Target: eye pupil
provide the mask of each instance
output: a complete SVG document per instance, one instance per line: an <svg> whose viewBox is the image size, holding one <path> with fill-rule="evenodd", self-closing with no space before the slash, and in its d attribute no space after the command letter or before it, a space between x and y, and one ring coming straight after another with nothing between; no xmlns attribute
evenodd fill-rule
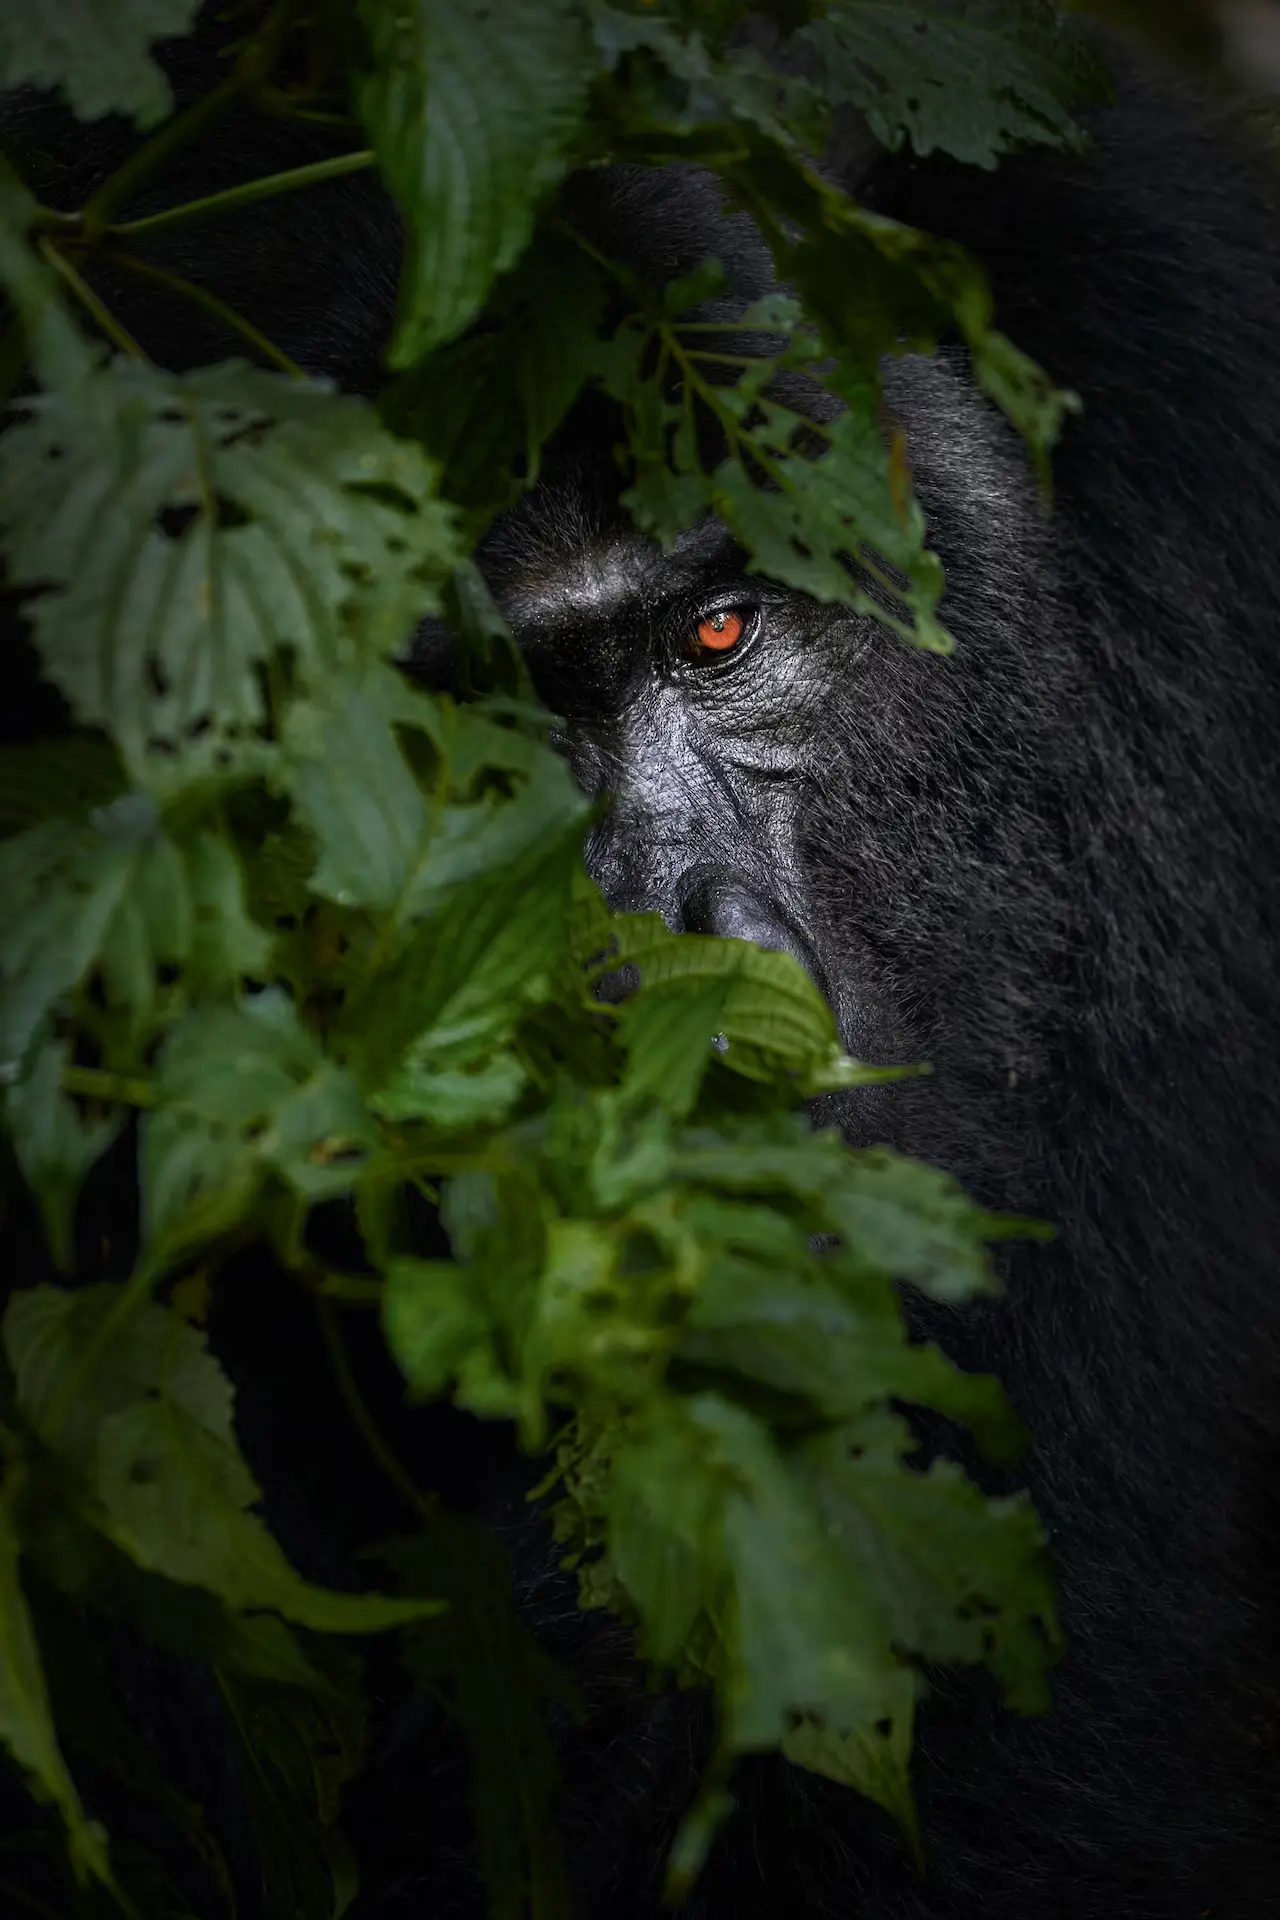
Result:
<svg viewBox="0 0 1280 1920"><path fill-rule="evenodd" d="M698 649L716 652L727 652L735 646L742 636L744 624L742 616L730 610L721 610L705 617L697 623L696 634Z"/></svg>

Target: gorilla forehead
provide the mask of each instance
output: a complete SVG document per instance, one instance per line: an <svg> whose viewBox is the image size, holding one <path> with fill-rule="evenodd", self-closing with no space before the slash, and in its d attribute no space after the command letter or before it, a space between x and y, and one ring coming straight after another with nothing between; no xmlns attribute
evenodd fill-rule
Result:
<svg viewBox="0 0 1280 1920"><path fill-rule="evenodd" d="M741 569L741 553L724 527L710 515L681 533L666 551L635 528L618 503L584 481L565 481L537 488L525 505L506 517L481 551L482 566L509 622L517 633L577 626L583 622L610 621L637 609L655 610Z"/></svg>

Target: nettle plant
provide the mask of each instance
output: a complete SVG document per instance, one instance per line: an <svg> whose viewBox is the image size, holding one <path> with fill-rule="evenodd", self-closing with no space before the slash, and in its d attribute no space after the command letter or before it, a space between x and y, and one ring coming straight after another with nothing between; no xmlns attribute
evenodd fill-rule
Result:
<svg viewBox="0 0 1280 1920"><path fill-rule="evenodd" d="M204 1322L228 1250L264 1242L297 1278L297 1314L319 1312L364 1438L398 1471L344 1368L344 1309L373 1305L409 1392L509 1423L549 1464L543 1491L588 1605L616 1608L655 1669L715 1690L718 1755L672 1861L676 1884L697 1871L736 1754L773 1747L870 1795L913 1828L908 1765L921 1662L986 1662L1016 1710L1038 1709L1057 1631L1040 1525L1023 1499L989 1499L953 1464L913 1462L912 1405L963 1423L990 1458L1012 1459L1020 1437L998 1388L907 1337L897 1284L955 1303L992 1289L987 1243L1027 1224L991 1218L937 1171L809 1127L803 1097L883 1077L845 1057L826 1004L792 958L610 912L581 864L587 815L469 554L490 521L536 478L540 449L585 387L621 401L630 511L661 542L713 510L762 572L890 624L907 645L948 645L908 453L877 422L880 359L960 332L980 383L1044 462L1068 401L993 328L984 279L960 250L866 211L814 166L837 109L857 109L879 141L991 164L1012 144L1079 140L1067 108L1091 80L1078 48L1040 0L704 6L563 0L291 0L230 10L219 85L177 113L150 42L192 28L197 0L125 0L66 19L50 0L8 0L0 26L0 86L56 89L79 117L129 116L137 147L76 213L40 205L16 143L0 161L0 369L10 413L0 445L0 554L17 619L70 716L60 733L0 753L0 1075L10 1222L37 1206L58 1283L7 1261L0 1410L0 1739L36 1798L56 1808L88 1906L158 1912L139 1862L116 1856L77 1783L81 1757L114 1766L207 1859L214 1842L123 1724L94 1645L116 1618L212 1668L277 1810L261 1827L262 1875L280 1913L338 1914L355 1889L333 1809L360 1756L362 1637L389 1633L466 1723L480 1860L497 1913L561 1911L548 1810L554 1785L542 1659L516 1622L495 1542L408 1486L421 1531L387 1549L380 1591L326 1591L299 1576L266 1526ZM128 203L233 104L323 127L333 152L297 170L223 189L198 217L377 167L404 216L400 303L382 408L303 376L249 317L146 259L147 235L195 217L190 203L130 220ZM570 171L610 161L702 163L758 222L786 289L741 321L752 344L736 379L679 318L715 281L649 287L581 242L556 197ZM248 356L177 377L148 361L99 291L99 268L157 276L215 316ZM113 1281L77 1256L77 1201L106 1154L138 1195L135 1241ZM445 612L467 657L466 698L419 691L395 665L421 617ZM317 1255L308 1219L335 1199L350 1206L363 1250L340 1270ZM820 431L770 393L775 372L798 368L835 394ZM418 1258L406 1222L415 1190L438 1209L453 1257ZM782 77L741 24L750 11L801 54ZM625 962L641 985L616 1007L593 989Z"/></svg>

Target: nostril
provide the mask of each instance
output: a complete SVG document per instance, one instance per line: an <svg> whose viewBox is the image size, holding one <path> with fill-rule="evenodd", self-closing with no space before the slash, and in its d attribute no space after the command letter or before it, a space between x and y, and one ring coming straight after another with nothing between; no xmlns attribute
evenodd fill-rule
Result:
<svg viewBox="0 0 1280 1920"><path fill-rule="evenodd" d="M725 868L696 867L681 886L676 926L682 932L748 940L764 948L790 953L821 987L821 975L813 952L779 907L740 876Z"/></svg>
<svg viewBox="0 0 1280 1920"><path fill-rule="evenodd" d="M784 931L779 916L745 884L730 877L717 877L703 881L684 896L679 916L682 931L716 936L746 938L766 947L785 943L778 937Z"/></svg>

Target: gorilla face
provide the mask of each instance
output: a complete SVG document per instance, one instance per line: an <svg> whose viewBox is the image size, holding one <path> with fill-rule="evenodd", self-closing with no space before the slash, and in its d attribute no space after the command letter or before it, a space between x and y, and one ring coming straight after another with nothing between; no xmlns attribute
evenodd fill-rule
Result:
<svg viewBox="0 0 1280 1920"><path fill-rule="evenodd" d="M1027 1075L1032 1047L1022 1018L1017 1043L1003 1034L1001 982L1031 964L1043 975L1057 917L1044 911L1045 859L1055 857L1042 803L1062 706L1043 527L1019 447L948 362L906 361L889 370L892 413L910 429L917 482L955 581L948 605L960 645L950 658L912 650L875 622L751 574L725 527L707 517L664 552L638 532L620 502L617 469L594 416L592 449L572 433L541 485L489 535L479 558L544 700L562 719L555 738L585 790L608 804L587 845L588 866L615 909L659 911L674 930L742 937L793 953L833 1003L847 1049L878 1065L930 1056L956 1068L970 1045L986 1050L987 1091L1006 1094ZM866 1089L821 1103L854 1141L915 1137L938 1098ZM414 668L437 682L447 670L448 635L436 628L418 640Z"/></svg>

